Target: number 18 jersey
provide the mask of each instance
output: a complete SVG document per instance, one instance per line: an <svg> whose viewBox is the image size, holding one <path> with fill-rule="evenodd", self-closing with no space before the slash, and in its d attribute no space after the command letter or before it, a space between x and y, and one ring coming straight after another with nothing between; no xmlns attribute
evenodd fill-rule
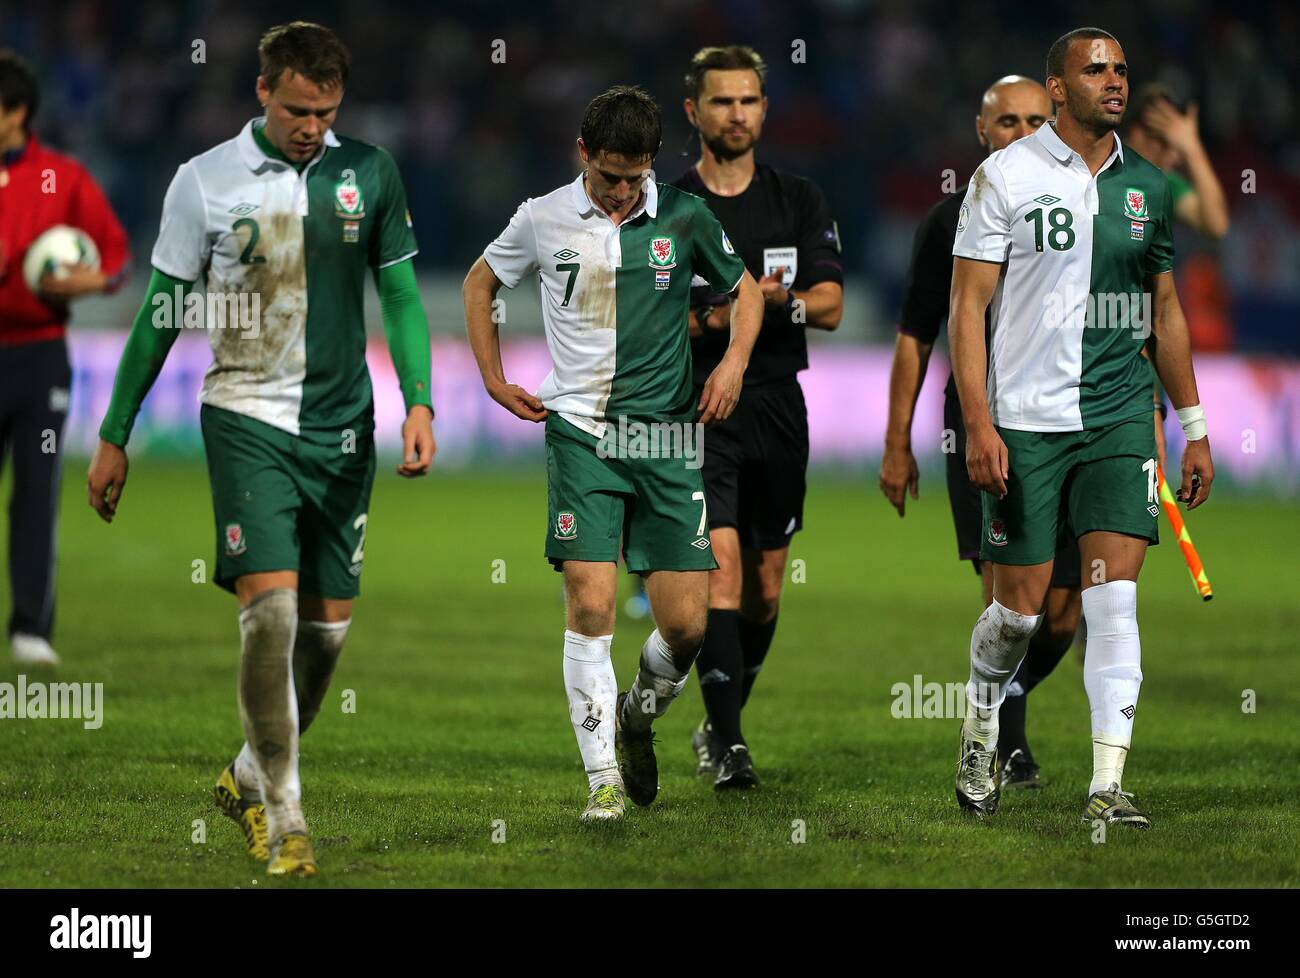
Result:
<svg viewBox="0 0 1300 978"><path fill-rule="evenodd" d="M953 256L1004 264L1003 273L991 301L988 396L992 420L997 427L1044 432L1088 430L1151 414L1153 372L1141 353L1151 325L1151 303L1146 283L1150 276L1173 270L1172 201L1165 174L1114 137L1114 152L1095 176L1047 123L1036 132L989 156L973 175L958 217Z"/></svg>

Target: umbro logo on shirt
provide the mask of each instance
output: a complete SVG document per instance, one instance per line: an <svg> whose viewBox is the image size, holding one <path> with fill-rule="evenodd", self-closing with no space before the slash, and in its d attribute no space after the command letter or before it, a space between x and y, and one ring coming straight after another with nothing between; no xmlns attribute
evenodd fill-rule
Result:
<svg viewBox="0 0 1300 978"><path fill-rule="evenodd" d="M236 216L245 216L258 209L258 205L247 202L243 202L230 209L229 213Z"/></svg>
<svg viewBox="0 0 1300 978"><path fill-rule="evenodd" d="M1060 202L1061 198L1048 194L1043 194L1033 199L1034 202L1039 203L1045 206L1050 206L1059 202Z"/></svg>
<svg viewBox="0 0 1300 978"><path fill-rule="evenodd" d="M579 257L579 253L570 249L566 248L555 253L554 257L561 261L568 261L573 258Z"/></svg>

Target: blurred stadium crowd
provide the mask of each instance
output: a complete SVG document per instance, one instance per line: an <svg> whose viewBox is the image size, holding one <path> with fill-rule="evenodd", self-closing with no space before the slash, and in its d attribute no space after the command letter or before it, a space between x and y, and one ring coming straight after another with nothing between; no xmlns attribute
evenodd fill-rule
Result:
<svg viewBox="0 0 1300 978"><path fill-rule="evenodd" d="M1295 54L1300 8L1286 0L1233 2L1102 0L1086 5L801 0L796 4L732 0L643 4L478 3L290 2L56 0L42 4L0 1L0 45L14 48L37 67L44 91L35 129L48 144L80 156L101 182L130 233L137 272L147 265L164 191L179 162L233 135L256 110L257 38L267 26L298 17L335 27L353 52L353 71L338 128L391 149L403 171L419 239L421 272L459 276L523 199L569 180L575 168L573 144L582 105L612 82L640 83L659 100L665 111L665 141L656 169L672 179L697 152L681 110L683 68L696 47L733 41L753 44L768 59L771 107L759 156L774 164L812 177L825 189L840 223L847 272L867 284L869 329L851 335L885 339L891 334L914 229L942 192L946 169L962 184L981 158L972 125L980 93L995 78L1012 72L1041 77L1049 42L1084 20L1115 33L1126 49L1133 86L1157 80L1200 107L1201 134L1231 206L1232 231L1215 246L1180 228L1181 287L1190 315L1218 316L1232 325L1215 343L1247 352L1300 353L1300 63ZM434 330L459 332L461 322L440 323L431 309ZM1252 173L1254 193L1242 192Z"/></svg>

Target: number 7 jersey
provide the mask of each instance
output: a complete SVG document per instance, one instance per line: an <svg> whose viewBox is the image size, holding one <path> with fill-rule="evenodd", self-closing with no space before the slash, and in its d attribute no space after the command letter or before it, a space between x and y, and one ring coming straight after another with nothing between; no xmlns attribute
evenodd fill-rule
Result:
<svg viewBox="0 0 1300 978"><path fill-rule="evenodd" d="M1004 264L990 307L988 397L993 423L999 427L1040 432L1088 430L1151 414L1153 375L1148 361L1140 355L1152 323L1148 277L1173 270L1172 198L1166 174L1115 139L1113 153L1094 177L1079 155L1064 144L1050 123L988 157L973 176L959 214L953 256Z"/></svg>
<svg viewBox="0 0 1300 978"><path fill-rule="evenodd" d="M703 199L647 177L640 203L618 227L591 200L580 177L543 197L525 200L501 235L485 249L483 258L501 283L511 289L532 273L538 278L546 337L554 368L536 393L545 406L589 434L602 438L607 419L693 421L692 372L687 320L692 276L702 276L716 293L731 293L738 285L746 269Z"/></svg>

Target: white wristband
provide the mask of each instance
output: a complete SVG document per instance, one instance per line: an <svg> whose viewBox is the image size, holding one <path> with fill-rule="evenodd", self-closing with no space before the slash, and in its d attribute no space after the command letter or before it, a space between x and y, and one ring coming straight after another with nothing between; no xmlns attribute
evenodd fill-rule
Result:
<svg viewBox="0 0 1300 978"><path fill-rule="evenodd" d="M1207 428L1203 409L1199 404L1186 408L1175 409L1187 441L1190 442L1199 440L1207 436Z"/></svg>

